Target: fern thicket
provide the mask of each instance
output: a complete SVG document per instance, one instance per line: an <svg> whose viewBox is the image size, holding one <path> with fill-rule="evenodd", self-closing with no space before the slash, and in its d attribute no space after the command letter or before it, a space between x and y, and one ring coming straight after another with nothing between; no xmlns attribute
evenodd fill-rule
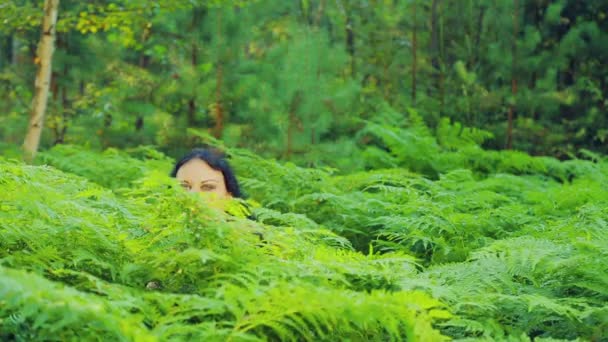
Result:
<svg viewBox="0 0 608 342"><path fill-rule="evenodd" d="M331 170L307 169L260 158L244 150L227 150L258 220L246 220L209 209L201 197L183 192L167 175L171 160L149 148L98 153L67 145L44 152L43 161L53 166L28 166L5 160L0 161L1 210L0 215L0 292L2 296L0 335L3 339L42 339L53 334L64 340L87 335L93 339L147 340L151 339L260 340L405 340L482 339L541 340L562 339L605 340L608 335L608 164L604 159L562 162L510 152L488 152L476 147L484 132L464 131L464 136L449 136L453 130L446 122L442 139L432 140L423 127L412 125L411 132L382 133L373 138L384 140L385 148L373 152L393 168L338 175ZM390 129L370 124L367 134Z"/></svg>
<svg viewBox="0 0 608 342"><path fill-rule="evenodd" d="M352 251L343 239L322 228L273 227L220 213L206 207L200 198L183 192L171 179L152 173L129 189L123 188L115 194L78 176L69 175L48 167L32 167L2 160L0 183L5 191L0 218L0 259L4 271L1 275L3 304L0 334L3 339L42 339L53 334L62 340L75 338L145 340L150 338L167 339L257 340L266 338L332 340L344 337L354 339L399 340L407 337L436 340L445 339L431 324L450 317L442 303L419 291L387 290L383 284L394 284L402 277L416 273L413 258L403 254L367 256Z"/></svg>

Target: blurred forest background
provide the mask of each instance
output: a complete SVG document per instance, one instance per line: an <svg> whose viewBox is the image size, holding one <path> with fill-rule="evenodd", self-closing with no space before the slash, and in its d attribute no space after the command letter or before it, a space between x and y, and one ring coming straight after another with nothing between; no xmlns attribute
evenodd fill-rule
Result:
<svg viewBox="0 0 608 342"><path fill-rule="evenodd" d="M201 143L201 136L214 136L229 147L245 147L263 156L286 160L307 166L336 168L351 171L399 165L389 139L410 139L399 155L415 157L438 150L457 150L472 144L492 150L511 149L565 159L608 152L608 64L608 0L543 0L355 0L173 1L79 1L61 0L49 100L41 149L68 142L98 148L152 145L173 157ZM1 1L0 11L0 148L6 155L16 151L25 136L34 88L43 1Z"/></svg>

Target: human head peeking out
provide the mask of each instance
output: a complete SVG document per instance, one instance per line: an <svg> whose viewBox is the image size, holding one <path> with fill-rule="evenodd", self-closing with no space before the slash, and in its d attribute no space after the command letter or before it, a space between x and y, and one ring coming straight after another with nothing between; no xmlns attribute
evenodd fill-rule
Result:
<svg viewBox="0 0 608 342"><path fill-rule="evenodd" d="M220 198L241 198L242 196L237 180L233 171L223 153L212 149L194 149L176 163L170 175L176 178L186 190L193 192L204 192L211 193Z"/></svg>

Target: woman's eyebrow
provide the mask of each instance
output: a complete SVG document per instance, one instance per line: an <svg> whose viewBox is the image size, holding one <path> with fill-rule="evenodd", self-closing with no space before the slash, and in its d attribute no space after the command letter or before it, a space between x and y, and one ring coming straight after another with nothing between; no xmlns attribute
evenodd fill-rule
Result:
<svg viewBox="0 0 608 342"><path fill-rule="evenodd" d="M210 183L218 183L218 180L212 179L207 179L209 180L205 180L201 181L201 184Z"/></svg>

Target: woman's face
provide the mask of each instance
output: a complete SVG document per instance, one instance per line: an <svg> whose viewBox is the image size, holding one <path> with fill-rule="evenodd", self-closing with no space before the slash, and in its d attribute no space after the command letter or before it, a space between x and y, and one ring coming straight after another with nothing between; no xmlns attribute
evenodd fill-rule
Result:
<svg viewBox="0 0 608 342"><path fill-rule="evenodd" d="M185 189L192 192L207 192L216 194L218 197L223 198L231 197L231 194L227 190L224 178L222 172L214 169L201 159L194 158L181 166L177 172L176 177Z"/></svg>

